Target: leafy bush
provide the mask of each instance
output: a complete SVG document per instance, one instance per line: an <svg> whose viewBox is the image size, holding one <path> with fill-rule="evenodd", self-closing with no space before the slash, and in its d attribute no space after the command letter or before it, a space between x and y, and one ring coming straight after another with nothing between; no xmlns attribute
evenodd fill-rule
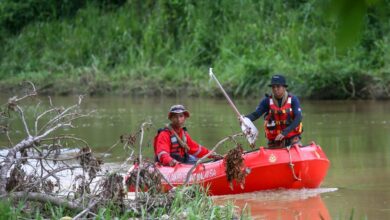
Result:
<svg viewBox="0 0 390 220"><path fill-rule="evenodd" d="M109 92L128 94L140 89L142 94L176 93L183 88L193 95L207 93L209 85L206 86L208 67L214 67L218 77L230 92L239 96L248 95L261 96L272 73L282 73L287 76L291 89L298 95L316 98L367 98L388 96L383 88L381 93L368 92L368 88L383 86L383 77L390 72L389 37L388 10L370 9L363 20L365 28L360 43L342 51L335 46L339 25L329 18L323 2L316 0L287 2L282 0L253 2L249 0L237 1L202 1L189 0L181 1L163 0L159 1L123 0L90 0L83 3L76 1L16 1L6 0L0 2L0 42L4 45L0 50L0 88L6 84L25 79L33 80L43 88L56 87L57 83L68 82L64 87L73 87L63 94L84 91L94 91L90 94L103 94ZM88 83L81 89L77 86L92 72L99 85ZM382 4L381 7L388 8L390 4ZM324 96L324 91L332 91Z"/></svg>

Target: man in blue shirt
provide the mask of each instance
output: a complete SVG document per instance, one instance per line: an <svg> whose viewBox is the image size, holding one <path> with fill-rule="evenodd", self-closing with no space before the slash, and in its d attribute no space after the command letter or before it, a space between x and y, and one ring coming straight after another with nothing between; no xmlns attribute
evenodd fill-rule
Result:
<svg viewBox="0 0 390 220"><path fill-rule="evenodd" d="M269 85L272 89L272 93L270 96L266 95L261 101L254 112L246 116L252 121L256 120L264 114L265 124L264 122L265 133L268 140L268 146L271 148L289 146L295 144L301 144L300 142L302 130L302 115L299 101L297 97L287 92L287 85L285 77L281 75L275 75L271 77L271 82Z"/></svg>

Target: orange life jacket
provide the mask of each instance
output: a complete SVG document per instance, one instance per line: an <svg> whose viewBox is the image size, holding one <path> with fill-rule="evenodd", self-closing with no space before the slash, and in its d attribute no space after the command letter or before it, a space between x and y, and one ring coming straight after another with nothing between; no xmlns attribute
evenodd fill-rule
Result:
<svg viewBox="0 0 390 220"><path fill-rule="evenodd" d="M154 143L153 145L155 149L155 154L156 152L156 143L158 135L162 132L169 132L170 136L171 147L170 150L169 154L177 159L177 157L180 157L179 162L183 162L180 160L186 160L184 159L188 156L187 155L185 148L182 146L180 144L176 136L169 128L165 127L158 130L158 132L154 139ZM183 134L181 138L183 142L187 144L187 138L186 136L187 130L184 126L183 129ZM156 157L157 159L157 154Z"/></svg>
<svg viewBox="0 0 390 220"><path fill-rule="evenodd" d="M291 95L288 95L287 99L283 105L279 108L277 104L275 104L271 95L269 98L269 111L267 116L266 116L264 125L265 129L266 136L268 140L274 140L278 134L279 134L287 127L291 124L294 119L294 114L292 110L291 101ZM298 126L285 136L285 139L287 139L302 133L302 121Z"/></svg>

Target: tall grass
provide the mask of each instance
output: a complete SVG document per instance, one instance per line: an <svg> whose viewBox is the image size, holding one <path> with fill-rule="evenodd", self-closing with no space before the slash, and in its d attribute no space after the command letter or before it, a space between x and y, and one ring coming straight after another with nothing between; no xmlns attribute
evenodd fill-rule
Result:
<svg viewBox="0 0 390 220"><path fill-rule="evenodd" d="M144 206L139 207L137 213L131 210L121 211L120 207L113 205L108 205L99 209L96 214L95 219L127 219L131 218L154 219L160 219L163 215L167 219L233 219L237 218L244 219L250 219L249 215L244 209L241 213L237 213L232 203L228 203L223 206L218 206L213 203L212 198L208 197L201 186L192 186L186 188L182 187L177 189L173 202L164 206L152 210L148 210L149 207ZM49 218L54 219L59 219L65 216L75 217L78 213L59 207L54 206L50 204L28 203L20 203L16 207L11 201L3 200L0 203L0 219L45 219ZM149 206L154 198L149 196ZM33 212L30 210L36 210Z"/></svg>
<svg viewBox="0 0 390 220"><path fill-rule="evenodd" d="M323 2L317 0L303 1L252 1L248 0L236 1L197 1L193 0L177 1L166 0L158 1L131 0L113 7L102 7L106 1L89 1L75 9L73 14L49 19L37 19L27 24L16 34L0 32L4 45L0 52L0 78L2 86L22 80L36 81L43 90L65 94L77 92L83 92L92 94L112 92L128 94L140 93L145 94L172 94L185 91L195 95L204 93L213 94L207 82L207 69L212 66L220 79L229 91L238 96L254 95L259 96L265 91L270 75L279 72L287 75L292 91L302 96L322 98L349 98L390 97L386 88L390 85L389 72L390 49L388 36L390 26L386 20L390 15L386 14L379 16L375 10L371 10L365 18L365 29L361 42L345 51L341 52L335 47L337 24L328 18ZM383 4L388 8L390 4Z"/></svg>

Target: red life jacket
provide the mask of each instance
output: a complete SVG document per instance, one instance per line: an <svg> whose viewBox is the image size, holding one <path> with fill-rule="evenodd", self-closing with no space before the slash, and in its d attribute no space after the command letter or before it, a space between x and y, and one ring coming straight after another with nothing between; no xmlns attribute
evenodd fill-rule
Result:
<svg viewBox="0 0 390 220"><path fill-rule="evenodd" d="M156 143L158 135L162 132L169 132L170 136L170 140L171 144L170 152L167 152L172 156L178 157L177 156L183 157L183 161L184 160L186 156L186 152L184 147L181 146L177 138L173 132L169 130L170 129L166 127L158 130L158 132L154 139L154 144L153 144L156 154ZM183 134L181 138L183 142L187 144L187 139L186 134L187 132L185 127L183 127ZM178 134L179 136L181 135L179 134Z"/></svg>
<svg viewBox="0 0 390 220"><path fill-rule="evenodd" d="M268 140L275 140L276 136L281 133L284 129L290 125L294 119L294 114L292 110L291 101L291 95L288 95L286 102L279 108L274 102L271 95L269 98L269 107L270 109L267 116L266 116L264 125L265 129L266 136ZM287 139L302 133L302 121L298 126L285 136L285 139Z"/></svg>

